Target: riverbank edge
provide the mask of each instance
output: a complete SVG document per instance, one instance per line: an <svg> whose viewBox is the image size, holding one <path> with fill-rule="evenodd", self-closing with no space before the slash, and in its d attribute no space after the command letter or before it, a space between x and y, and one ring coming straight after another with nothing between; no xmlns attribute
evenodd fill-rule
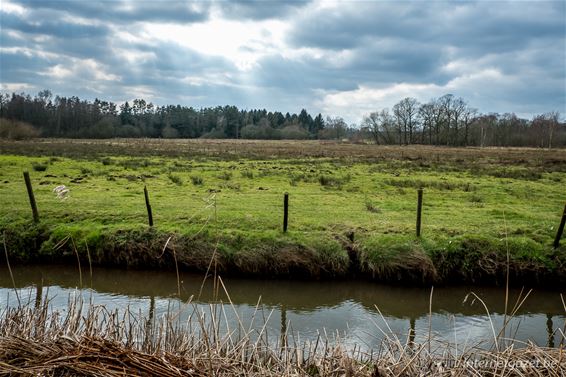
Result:
<svg viewBox="0 0 566 377"><path fill-rule="evenodd" d="M560 246L557 250L524 237L513 237L498 239L475 235L468 235L439 239L420 238L399 234L375 235L367 234L355 235L349 231L343 234L317 233L247 232L235 230L212 231L208 229L190 230L184 232L162 230L145 226L135 226L123 229L105 228L88 229L80 227L18 222L0 225L1 243L11 264L77 264L132 269L154 269L217 273L223 276L311 280L348 279L363 279L385 283L417 286L475 284L500 286L505 284L508 269L510 285L551 288L566 285L566 247ZM0 264L6 264L6 257L0 259Z"/></svg>

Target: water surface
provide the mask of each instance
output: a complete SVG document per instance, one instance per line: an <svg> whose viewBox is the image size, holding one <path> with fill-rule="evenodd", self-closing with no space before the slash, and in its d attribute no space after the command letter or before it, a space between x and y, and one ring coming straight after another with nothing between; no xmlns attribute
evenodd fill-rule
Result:
<svg viewBox="0 0 566 377"><path fill-rule="evenodd" d="M22 301L31 303L36 299L37 287L41 287L41 296L50 298L50 305L53 309L65 311L71 295L80 295L96 304L105 305L110 309L128 309L149 314L150 308L156 318L172 310L180 311L179 320L186 321L192 311L208 309L211 302L222 302L228 321L223 326L232 326L240 319L244 324L260 331L267 321L265 332L275 341L287 324L287 332L302 340L312 340L321 334L330 339L339 338L344 345L368 350L377 347L385 336L396 337L405 342L412 328L415 342L423 341L430 336L455 344L461 348L479 345L487 348L492 344L493 332L499 333L505 318L505 290L501 288L471 287L434 287L430 308L431 288L410 288L355 281L318 282L269 280L223 279L227 294L221 285L214 286L210 278L203 285L203 276L183 273L178 281L176 272L140 271L94 268L91 276L88 269L83 269L81 277L77 268L65 266L19 266L12 269L16 286ZM533 342L539 345L555 347L563 342L566 317L559 291L533 290L508 324L506 335L520 342ZM6 267L0 267L0 309L18 304L11 278ZM517 288L509 292L508 314L512 310L521 293Z"/></svg>

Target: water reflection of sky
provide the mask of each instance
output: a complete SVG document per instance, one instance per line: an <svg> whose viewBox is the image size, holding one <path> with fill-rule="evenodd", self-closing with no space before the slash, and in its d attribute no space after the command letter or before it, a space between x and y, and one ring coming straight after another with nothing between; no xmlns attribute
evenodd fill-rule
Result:
<svg viewBox="0 0 566 377"><path fill-rule="evenodd" d="M407 341L410 328L414 325L415 343L421 343L429 338L429 325L433 339L455 344L460 350L479 345L486 347L492 346L493 330L497 334L503 326L504 318L503 314L481 314L467 315L445 311L435 312L413 318L401 318L386 314L382 316L376 308L371 308L354 300L345 300L336 305L315 307L309 310L289 308L284 309L288 326L288 343L314 340L320 335L331 340L338 338L348 349L360 349L365 351L378 347L384 337L397 338L403 343ZM272 344L276 344L280 337L282 325L281 305L261 304L257 307L249 304L225 304L217 307L217 315L221 315L221 330L236 329L240 320L244 329L253 328L253 337L257 337L260 332ZM43 289L43 297L48 299L50 308L64 312L67 308L70 301L79 294L85 304L105 305L108 310L128 311L148 316L152 300L151 296L132 296L100 292L92 289L80 290L53 285ZM507 334L520 341L530 341L543 346L549 345L549 334L554 333L551 345L558 345L562 337L559 329L565 325L566 315L548 315L540 313L528 313L515 316L507 326ZM208 322L212 314L208 302L182 301L176 298L153 296L154 315L157 319L172 313L178 314L177 323L184 325L188 324L198 331L199 327L198 317L204 315ZM18 304L14 289L0 287L0 308L13 307ZM24 304L33 305L36 295L35 287L18 288L20 299Z"/></svg>

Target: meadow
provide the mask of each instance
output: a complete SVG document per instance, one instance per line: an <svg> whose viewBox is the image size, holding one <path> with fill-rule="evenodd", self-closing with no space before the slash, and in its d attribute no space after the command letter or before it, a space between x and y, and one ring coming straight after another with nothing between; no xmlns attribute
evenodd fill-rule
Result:
<svg viewBox="0 0 566 377"><path fill-rule="evenodd" d="M27 263L42 262L84 262L133 268L179 268L198 271L216 270L222 274L303 278L363 278L402 283L473 283L504 284L508 265L511 283L551 286L566 283L566 247L551 247L565 203L566 150L377 146L334 142L246 141L126 139L91 141L53 139L21 142L0 141L0 228L10 261ZM33 223L22 172L29 170L39 211L40 223ZM418 187L424 190L421 237L416 237L415 226ZM289 231L282 230L284 192L289 194ZM148 188L155 226L149 228L143 189ZM58 198L52 190L62 184L70 191L65 199Z"/></svg>

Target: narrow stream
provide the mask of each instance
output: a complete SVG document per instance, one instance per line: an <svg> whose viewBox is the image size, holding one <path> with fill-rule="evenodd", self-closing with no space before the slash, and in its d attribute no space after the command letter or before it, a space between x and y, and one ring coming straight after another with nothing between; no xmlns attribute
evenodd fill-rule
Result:
<svg viewBox="0 0 566 377"><path fill-rule="evenodd" d="M37 287L42 287L40 293L49 298L52 309L65 311L70 296L80 294L84 299L113 310L126 308L149 315L150 307L157 318L172 310L180 310L180 321L189 318L190 310L208 308L209 303L222 301L227 318L225 326L230 327L239 321L260 331L266 322L265 332L273 339L277 339L287 324L287 332L299 341L316 339L320 335L333 340L337 338L347 347L358 347L366 350L378 347L385 336L397 337L404 343L413 329L414 341L419 342L429 338L429 334L436 339L452 343L463 349L474 346L489 347L503 326L505 309L505 290L501 288L471 287L438 287L433 290L431 306L429 310L431 289L390 286L366 282L341 281L335 282L312 282L269 280L223 279L226 291L221 286L214 288L210 278L203 286L203 276L181 273L179 284L175 272L139 271L95 268L91 276L88 269L82 270L82 287L78 269L66 266L19 266L12 269L20 300L31 303L36 299ZM533 290L510 321L505 335L519 342L533 342L541 346L556 347L565 343L566 313L559 291ZM18 304L9 272L6 267L0 267L0 311ZM517 288L509 291L508 313L512 311L521 293Z"/></svg>

